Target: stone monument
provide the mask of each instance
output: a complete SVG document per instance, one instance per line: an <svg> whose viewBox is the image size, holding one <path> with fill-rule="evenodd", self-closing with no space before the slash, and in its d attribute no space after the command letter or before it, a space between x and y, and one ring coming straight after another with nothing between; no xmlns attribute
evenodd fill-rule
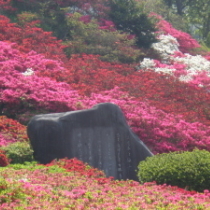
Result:
<svg viewBox="0 0 210 210"><path fill-rule="evenodd" d="M136 171L139 162L145 159L145 158L153 155L142 141L135 135L127 124L126 120L121 110L117 105L110 103L103 103L97 105L90 109L60 113L36 115L29 122L27 130L31 145L34 151L34 159L45 165L54 159L69 158L73 158L75 157L84 162L105 172L106 176L112 176L116 179L128 179L137 180Z"/></svg>

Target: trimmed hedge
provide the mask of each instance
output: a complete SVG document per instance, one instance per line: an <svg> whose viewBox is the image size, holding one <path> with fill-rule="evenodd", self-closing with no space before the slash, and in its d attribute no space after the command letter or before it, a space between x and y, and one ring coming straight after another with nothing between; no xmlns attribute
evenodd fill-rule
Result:
<svg viewBox="0 0 210 210"><path fill-rule="evenodd" d="M201 192L206 189L210 190L210 152L204 150L200 150L196 149L191 152L175 152L160 154L156 155L152 157L148 157L145 161L141 161L138 167L137 175L141 183L156 181L157 184L166 184L180 187L189 190L193 190Z"/></svg>

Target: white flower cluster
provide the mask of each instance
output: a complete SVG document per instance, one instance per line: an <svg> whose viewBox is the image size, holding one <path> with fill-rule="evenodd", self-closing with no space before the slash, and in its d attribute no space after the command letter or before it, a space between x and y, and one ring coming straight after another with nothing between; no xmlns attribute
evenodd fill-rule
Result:
<svg viewBox="0 0 210 210"><path fill-rule="evenodd" d="M159 42L152 44L152 46L151 47L160 55L163 60L163 61L167 61L174 52L179 51L179 44L177 40L177 39L170 35L160 35L159 38Z"/></svg>
<svg viewBox="0 0 210 210"><path fill-rule="evenodd" d="M177 70L176 69L168 68L154 68L155 73L156 72L160 72L168 74L173 75L173 72Z"/></svg>
<svg viewBox="0 0 210 210"><path fill-rule="evenodd" d="M192 76L194 76L192 74L188 74L186 75L182 75L178 78L180 82L181 81L184 82L188 82L192 80Z"/></svg>
<svg viewBox="0 0 210 210"><path fill-rule="evenodd" d="M142 69L153 69L155 67L155 63L152 59L148 58L144 58L142 62L140 62L140 64L139 68Z"/></svg>
<svg viewBox="0 0 210 210"><path fill-rule="evenodd" d="M187 53L180 57L172 55L176 52L180 52L182 54L179 49L179 44L176 39L173 36L169 35L160 35L159 38L159 42L152 45L152 48L160 55L162 64L167 64L166 67L157 67L155 61L149 58L145 58L141 63L140 61L140 66L137 67L140 69L145 69L143 70L151 69L155 71L156 72L160 72L168 74L173 75L176 70L176 64L182 64L185 66L186 74L179 76L179 80L184 82L188 82L192 80L193 80L193 76L197 75L203 71L207 72L207 74L210 78L210 61L209 61L200 55L192 56L194 55L187 54ZM204 85L200 84L197 86L201 87Z"/></svg>
<svg viewBox="0 0 210 210"><path fill-rule="evenodd" d="M142 62L140 62L140 66L138 66L138 69L151 69L155 71L156 72L160 72L169 74L173 75L173 72L177 70L173 68L159 68L154 66L156 65L154 61L155 60L153 60L149 58L144 58Z"/></svg>
<svg viewBox="0 0 210 210"><path fill-rule="evenodd" d="M178 63L183 64L186 66L187 75L181 75L179 78L180 81L188 82L192 80L194 75L197 75L203 71L206 71L208 76L210 76L210 62L206 59L200 55L193 56L189 54L185 54L184 53L185 57L172 57L172 61L173 60Z"/></svg>
<svg viewBox="0 0 210 210"><path fill-rule="evenodd" d="M185 57L174 57L173 60L179 63L185 64L186 66L186 68L190 73L191 71L196 72L194 71L198 72L204 70L210 72L210 62L200 55L193 56L189 54L185 54L184 53Z"/></svg>
<svg viewBox="0 0 210 210"><path fill-rule="evenodd" d="M34 74L34 72L32 68L27 68L25 72L21 73L25 76L30 76Z"/></svg>

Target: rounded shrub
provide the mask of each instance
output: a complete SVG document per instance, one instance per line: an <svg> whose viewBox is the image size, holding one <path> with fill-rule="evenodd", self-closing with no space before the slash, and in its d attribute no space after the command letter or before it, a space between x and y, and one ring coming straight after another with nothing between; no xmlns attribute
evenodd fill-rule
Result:
<svg viewBox="0 0 210 210"><path fill-rule="evenodd" d="M210 190L210 152L204 150L200 150L196 149L191 152L175 152L160 154L156 155L152 157L148 157L145 161L141 161L138 166L138 170L137 174L138 178L141 183L156 181L157 184L165 184L177 186L189 190L193 190L201 192L206 189Z"/></svg>
<svg viewBox="0 0 210 210"><path fill-rule="evenodd" d="M23 163L27 161L29 162L34 161L33 156L33 151L30 146L28 142L17 142L10 144L4 147L1 147L1 150L5 151L5 152L7 156L11 161L10 163L14 164L17 163Z"/></svg>
<svg viewBox="0 0 210 210"><path fill-rule="evenodd" d="M0 150L0 167L4 167L8 165L9 165L9 160L6 155L4 151L2 150Z"/></svg>

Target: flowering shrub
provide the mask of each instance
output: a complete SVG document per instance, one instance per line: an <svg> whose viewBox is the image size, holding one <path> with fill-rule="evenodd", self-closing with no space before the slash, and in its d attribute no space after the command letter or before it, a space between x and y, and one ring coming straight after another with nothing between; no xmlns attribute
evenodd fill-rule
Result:
<svg viewBox="0 0 210 210"><path fill-rule="evenodd" d="M26 126L25 126L14 120L10 119L5 116L0 116L0 146L5 146L9 144L13 143L17 141L28 141L28 138L26 132Z"/></svg>
<svg viewBox="0 0 210 210"><path fill-rule="evenodd" d="M67 98L75 99L79 97L76 91L71 90L68 84L64 83L57 83L55 84L53 80L48 78L44 74L45 78L38 77L36 74L41 74L40 71L47 71L49 76L52 74L59 74L63 69L58 62L52 60L44 59L43 56L37 54L31 51L26 58L25 54L21 54L19 51L12 48L12 45L4 42L0 42L2 54L1 60L0 73L1 71L0 82L1 80L0 87L1 91L0 96L0 101L2 105L2 109L1 112L8 116L15 118L24 113L29 112L29 118L31 110L33 112L41 108L45 110L62 111L62 110L73 109L69 107L74 106L75 101L70 102ZM25 72L28 67L33 68L34 74L30 76L26 76L20 73ZM59 102L61 104L58 106Z"/></svg>
<svg viewBox="0 0 210 210"><path fill-rule="evenodd" d="M147 210L154 209L197 209L206 210L210 208L209 191L207 190L203 193L190 192L180 188L152 183L146 183L141 186L138 182L130 181L118 181L110 180L105 183L96 182L94 177L81 176L72 172L65 173L65 172L50 173L50 167L40 169L30 170L25 169L15 170L11 168L4 168L4 170L0 170L0 175L3 179L1 183L4 189L8 189L2 195L0 192L0 199L7 198L5 201L0 204L1 209L13 209L18 208L27 209L47 209L49 208L53 210L68 208L69 209L128 209L143 209ZM15 193L10 193L11 191L17 192ZM20 195L18 196L11 197L14 195Z"/></svg>
<svg viewBox="0 0 210 210"><path fill-rule="evenodd" d="M106 91L101 94L92 94L90 98L87 98L87 100L83 99L82 104L84 108L89 108L98 103L111 102L116 104L121 107L126 117L129 124L134 131L145 143L154 153L160 153L172 151L183 150L191 150L196 147L201 149L205 149L210 150L209 127L197 122L191 123L186 122L182 117L178 115L168 114L152 106L146 102L142 102L138 101L133 98L129 97L127 93L120 91L118 87L110 91Z"/></svg>
<svg viewBox="0 0 210 210"><path fill-rule="evenodd" d="M11 5L11 0L0 0L0 2L1 10L9 11L12 12L10 11L15 11L15 7L14 9Z"/></svg>
<svg viewBox="0 0 210 210"><path fill-rule="evenodd" d="M170 54L171 55L175 52L179 51L179 44L177 40L177 39L170 35L165 35L163 34L158 37L158 42L153 44L152 43L152 48L160 55L163 60L163 61L167 62L170 58Z"/></svg>
<svg viewBox="0 0 210 210"><path fill-rule="evenodd" d="M9 165L9 160L5 154L5 152L1 150L0 151L0 167L4 167L8 165Z"/></svg>
<svg viewBox="0 0 210 210"><path fill-rule="evenodd" d="M209 76L210 62L206 58L200 55L191 55L187 53L182 53L181 46L177 39L175 37L177 36L165 35L164 34L159 36L159 42L152 45L152 48L161 56L161 61L153 60L146 57L140 64L139 70L140 69L146 70L151 69L156 72L160 72L172 75L177 78L181 81L185 82L195 87L202 87L207 90L209 89L210 75Z"/></svg>
<svg viewBox="0 0 210 210"><path fill-rule="evenodd" d="M160 74L148 71L136 72L126 64L122 70L122 65L113 65L100 61L97 57L89 56L76 57L70 60L69 67L59 71L55 68L49 69L44 65L39 70L39 63L44 63L42 58L37 60L37 65L32 63L31 67L34 71L34 74L30 76L24 76L19 69L27 69L21 66L25 61L23 55L9 47L6 54L3 50L3 55L6 61L2 60L2 65L0 79L0 90L1 88L0 100L3 105L2 112L6 115L18 119L25 117L25 123L29 120L31 116L37 113L59 112L89 108L98 103L105 102L111 102L120 106L127 118L129 124L144 142L151 148L154 153L181 150L191 150L196 147L203 149L209 149L209 131L208 127L197 122L209 123L208 116L209 116L208 109L209 94L192 88L184 84L172 79L168 79ZM54 78L66 81L73 87L78 89L80 93L85 93L82 91L89 91L90 96L80 96L77 91L71 89L67 83L56 82ZM121 87L101 93L100 90L109 89L113 88L118 82ZM168 114L160 110L168 112L174 112L174 114ZM128 93L119 90L121 89L128 90ZM98 93L91 94L95 89ZM133 98L128 95L134 95L137 98ZM189 123L183 119L186 119L193 123ZM182 113L182 116L175 116ZM2 44L3 47L8 45ZM20 68L16 68L19 64ZM42 71L43 67L46 70ZM57 71L58 73L52 74Z"/></svg>
<svg viewBox="0 0 210 210"><path fill-rule="evenodd" d="M21 183L12 183L9 181L8 181L1 177L0 180L0 206L3 206L5 204L10 203L8 204L15 202L20 199L25 199L27 195L25 194L24 194ZM14 203L11 207L11 208L15 207Z"/></svg>
<svg viewBox="0 0 210 210"><path fill-rule="evenodd" d="M70 159L65 158L67 159L54 160L50 163L45 165L47 166L51 166L55 165L63 168L70 172L78 173L83 176L92 177L101 180L100 178L105 178L105 173L95 168L93 168L84 163L76 158Z"/></svg>
<svg viewBox="0 0 210 210"><path fill-rule="evenodd" d="M52 36L52 32L46 32L44 31L40 28L36 27L36 22L28 23L27 25L21 26L18 25L14 23L10 23L10 20L6 17L2 15L0 15L0 40L3 41L15 42L17 44L16 47L18 49L22 52L26 52L27 53L31 51L32 50L36 51L36 52L44 54L47 58L60 59L66 59L66 57L63 51L63 49L65 46L61 44L61 41L59 41L54 37ZM27 67L30 68L30 66Z"/></svg>
<svg viewBox="0 0 210 210"><path fill-rule="evenodd" d="M21 125L17 121L7 118L7 116L26 124L33 115L43 113L70 111L90 108L98 103L109 102L117 104L122 110L131 128L140 138L155 154L172 151L189 150L196 148L210 150L210 116L209 105L210 101L209 88L209 57L197 55L192 51L200 45L187 34L173 28L170 24L159 17L159 42L152 45L152 51L159 60L146 59L141 62L141 69L137 72L133 65L111 63L101 61L97 55L73 55L68 61L63 51L64 47L50 32L46 32L37 27L40 23L36 21L30 22L19 19L20 25L11 23L7 17L0 15L0 114L5 116L0 116L0 146L4 146L17 141L24 141L28 139L25 133L26 127ZM37 166L28 168L21 167L16 165L14 169L5 167L0 169L0 177L4 177L0 182L0 209L7 209L49 209L107 209L210 209L209 191L207 190L203 193L190 192L174 187L152 183L141 184L131 181L115 181L110 178L106 178L103 173L75 159L70 160L65 159L50 163L46 168ZM104 34L103 40L117 48L117 53L121 52L122 59L136 56L135 49L123 42L124 38L132 44L135 37L123 34L116 39L114 25L105 18L95 28L94 34L99 31ZM90 0L85 4L81 1L70 0L55 2L60 6L65 6L71 3L82 15L78 20L82 26L88 26L95 11L100 15L104 12L106 8L101 8L101 0ZM8 165L5 154L0 153L0 165ZM21 14L17 18L37 18L26 14ZM0 5L8 6L11 1L0 1ZM29 152L30 158L33 151L21 150L20 154ZM93 41L92 36L87 35L87 41ZM68 46L73 47L69 41ZM26 4L32 3L26 0Z"/></svg>
<svg viewBox="0 0 210 210"><path fill-rule="evenodd" d="M180 47L181 52L186 53L190 51L192 49L200 47L200 46L196 40L192 38L189 34L186 33L176 29L168 22L164 20L161 16L154 13L153 13L150 15L156 18L158 22L157 21L157 26L159 30L159 32L164 34L166 35L170 35L175 38L178 42L180 46L179 49Z"/></svg>
<svg viewBox="0 0 210 210"><path fill-rule="evenodd" d="M44 71L45 72L47 71L50 77L50 74L59 74L59 72L64 71L64 68L62 67L63 63L55 60L47 59L42 55L38 54L34 51L30 51L29 53L21 53L19 50L15 49L16 45L15 43L9 43L0 41L0 51L1 55L0 64L1 64L0 69L2 71L10 71L14 70L18 72L22 72L22 74L26 76L30 73L30 75Z"/></svg>

